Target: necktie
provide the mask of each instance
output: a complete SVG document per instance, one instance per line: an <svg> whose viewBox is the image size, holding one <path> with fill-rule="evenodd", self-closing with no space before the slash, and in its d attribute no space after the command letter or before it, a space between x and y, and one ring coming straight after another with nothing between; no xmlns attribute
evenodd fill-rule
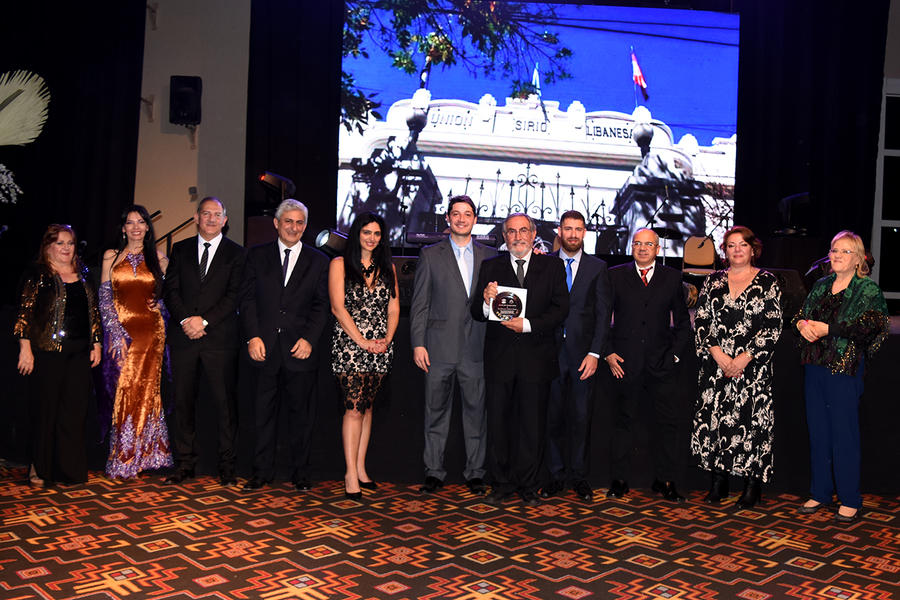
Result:
<svg viewBox="0 0 900 600"><path fill-rule="evenodd" d="M639 269L641 277L641 279L646 287L649 283L649 281L646 276L649 271L650 271L652 267L647 267L649 268L641 268Z"/></svg>
<svg viewBox="0 0 900 600"><path fill-rule="evenodd" d="M466 291L467 298L470 295L471 277L469 273L465 258L465 248L457 248L457 258L458 266Z"/></svg>
<svg viewBox="0 0 900 600"><path fill-rule="evenodd" d="M283 285L286 285L287 281L286 281L289 263L289 256L292 249L284 249L284 258L282 268L282 273Z"/></svg>
<svg viewBox="0 0 900 600"><path fill-rule="evenodd" d="M573 279L572 264L574 262L574 258L565 258L566 264L566 282L568 290L571 291L573 283Z"/></svg>
<svg viewBox="0 0 900 600"><path fill-rule="evenodd" d="M524 282L525 276L524 267L525 259L516 259L517 267L516 272L516 276L521 287L524 287Z"/></svg>
<svg viewBox="0 0 900 600"><path fill-rule="evenodd" d="M200 261L199 265L200 279L201 283L205 280L207 273L207 269L209 257L209 249L212 243L208 242L204 242L204 249Z"/></svg>

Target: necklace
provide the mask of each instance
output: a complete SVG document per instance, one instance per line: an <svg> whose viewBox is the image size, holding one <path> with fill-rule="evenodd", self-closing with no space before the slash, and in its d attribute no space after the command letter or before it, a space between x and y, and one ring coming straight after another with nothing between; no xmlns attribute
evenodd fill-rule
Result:
<svg viewBox="0 0 900 600"><path fill-rule="evenodd" d="M360 266L364 277L368 278L375 270L375 263L373 262L368 266L370 267L366 267L360 263Z"/></svg>

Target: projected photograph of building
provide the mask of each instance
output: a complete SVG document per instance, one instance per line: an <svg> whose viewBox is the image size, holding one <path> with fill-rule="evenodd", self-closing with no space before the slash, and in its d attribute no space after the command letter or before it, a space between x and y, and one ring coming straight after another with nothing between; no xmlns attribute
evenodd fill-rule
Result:
<svg viewBox="0 0 900 600"><path fill-rule="evenodd" d="M389 54L370 53L368 59L344 59L343 69L363 91L388 108L384 115L376 109L340 131L337 223L344 230L359 211L371 210L386 217L393 246L410 245L445 229L446 200L452 195L468 194L478 205L477 234L491 235L510 212L526 212L538 222L540 238L550 246L560 214L573 208L587 216L590 233L585 240L586 250L599 253L626 253L631 231L648 225L662 234L664 255L680 257L684 241L691 235L719 238L732 221L736 136L738 16L729 14L615 7L554 5L543 22L531 23L532 16L515 13L523 22L544 28L570 52L562 67L550 63L545 73L537 56L514 67L521 75L485 77L457 63L446 68L434 67L423 53L417 74L396 69Z"/></svg>

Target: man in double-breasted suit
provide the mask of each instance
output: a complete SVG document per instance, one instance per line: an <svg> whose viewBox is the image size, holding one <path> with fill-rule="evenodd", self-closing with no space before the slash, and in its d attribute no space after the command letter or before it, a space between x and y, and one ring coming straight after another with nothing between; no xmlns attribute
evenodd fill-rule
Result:
<svg viewBox="0 0 900 600"><path fill-rule="evenodd" d="M454 196L448 201L447 220L450 230L450 238L422 249L417 265L410 314L412 346L415 364L425 372L425 398L424 449L425 479L421 492L432 493L442 486L446 473L443 462L452 411L454 382L460 389L463 431L467 460L463 475L470 492L481 496L487 491L484 483L486 443L485 394L483 372L484 323L473 319L470 312L470 303L481 304L481 291L475 287L482 261L497 254L494 250L474 241L471 234L477 218L474 202L467 196Z"/></svg>
<svg viewBox="0 0 900 600"><path fill-rule="evenodd" d="M563 264L557 257L535 254L532 249L537 230L532 218L517 212L508 217L502 227L509 252L483 262L476 289L482 291L483 303L472 303L471 312L475 320L488 321L485 335L484 360L488 430L488 459L493 489L486 502L500 504L517 492L526 506L538 505L538 476L542 463L546 442L546 418L550 383L559 373L555 333L568 314L569 300ZM526 289L525 315L502 321L488 320L492 302L498 295L498 285Z"/></svg>
<svg viewBox="0 0 900 600"><path fill-rule="evenodd" d="M175 398L173 435L176 470L164 482L176 484L195 475L197 457L195 421L198 390L201 380L215 408L218 427L218 466L220 482L223 486L236 486L235 465L236 411L234 394L239 340L237 302L246 257L244 248L224 236L222 230L227 221L226 209L218 198L206 197L198 205L194 219L199 234L173 245L164 285L164 298L171 316L167 339L171 351Z"/></svg>
<svg viewBox="0 0 900 600"><path fill-rule="evenodd" d="M309 467L310 443L315 417L315 385L319 356L329 349L317 347L330 312L327 286L328 260L324 254L300 241L307 224L308 209L295 199L286 199L279 205L273 222L279 236L275 242L259 245L249 250L241 291L240 316L248 354L257 369L255 404L256 445L252 476L244 486L244 490L256 490L271 482L274 476L278 405L279 398L285 403L283 415L288 419L293 485L299 491L311 489Z"/></svg>
<svg viewBox="0 0 900 600"><path fill-rule="evenodd" d="M561 216L558 234L560 245L558 256L565 266L566 281L569 292L569 313L563 326L556 329L559 348L559 376L552 381L548 415L548 445L547 464L551 479L541 490L541 496L546 498L555 495L570 485L576 496L585 501L593 500L593 492L588 480L590 430L595 394L594 384L598 362L603 352L609 327L610 301L606 261L583 253L583 242L586 231L585 217L579 212L572 209Z"/></svg>
<svg viewBox="0 0 900 600"><path fill-rule="evenodd" d="M692 331L684 297L681 272L655 262L659 249L659 238L653 230L644 228L634 234L632 244L634 261L609 269L612 298L613 323L604 356L614 379L613 401L614 419L611 447L611 484L606 497L620 497L627 493L632 442L632 425L637 417L641 399L646 396L652 402L656 428L653 437L653 450L655 477L651 488L668 500L679 502L685 501L675 487L677 463L677 427L678 417L677 362L691 350Z"/></svg>

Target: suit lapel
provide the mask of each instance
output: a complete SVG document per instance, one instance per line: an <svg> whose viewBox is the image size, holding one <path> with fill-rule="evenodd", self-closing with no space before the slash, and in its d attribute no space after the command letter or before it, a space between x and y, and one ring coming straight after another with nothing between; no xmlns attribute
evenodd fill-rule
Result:
<svg viewBox="0 0 900 600"><path fill-rule="evenodd" d="M439 246L444 264L445 272L450 274L451 279L457 283L459 293L464 297L466 295L464 282L458 266L455 249L450 239L443 241ZM473 278L473 286L475 279Z"/></svg>
<svg viewBox="0 0 900 600"><path fill-rule="evenodd" d="M472 277L472 287L470 295L470 299L473 299L476 295L480 298L481 294L475 288L479 279L480 272L483 261L486 260L487 248L476 243L473 243L474 253L474 267Z"/></svg>
<svg viewBox="0 0 900 600"><path fill-rule="evenodd" d="M300 281L302 280L305 273L308 269L310 265L309 261L308 252L306 252L301 248L299 255L287 283L284 287L284 291L294 286Z"/></svg>
<svg viewBox="0 0 900 600"><path fill-rule="evenodd" d="M583 281L591 278L591 274L590 264L583 252L578 265L577 270L574 274L572 286L571 290L569 292L571 298L578 294L583 286ZM565 267L565 260L561 259Z"/></svg>
<svg viewBox="0 0 900 600"><path fill-rule="evenodd" d="M222 256L227 252L226 249L225 238L223 237L220 241L215 253L207 266L207 276L205 281L216 272L217 266L227 259ZM199 260L198 262L198 277L199 275Z"/></svg>

